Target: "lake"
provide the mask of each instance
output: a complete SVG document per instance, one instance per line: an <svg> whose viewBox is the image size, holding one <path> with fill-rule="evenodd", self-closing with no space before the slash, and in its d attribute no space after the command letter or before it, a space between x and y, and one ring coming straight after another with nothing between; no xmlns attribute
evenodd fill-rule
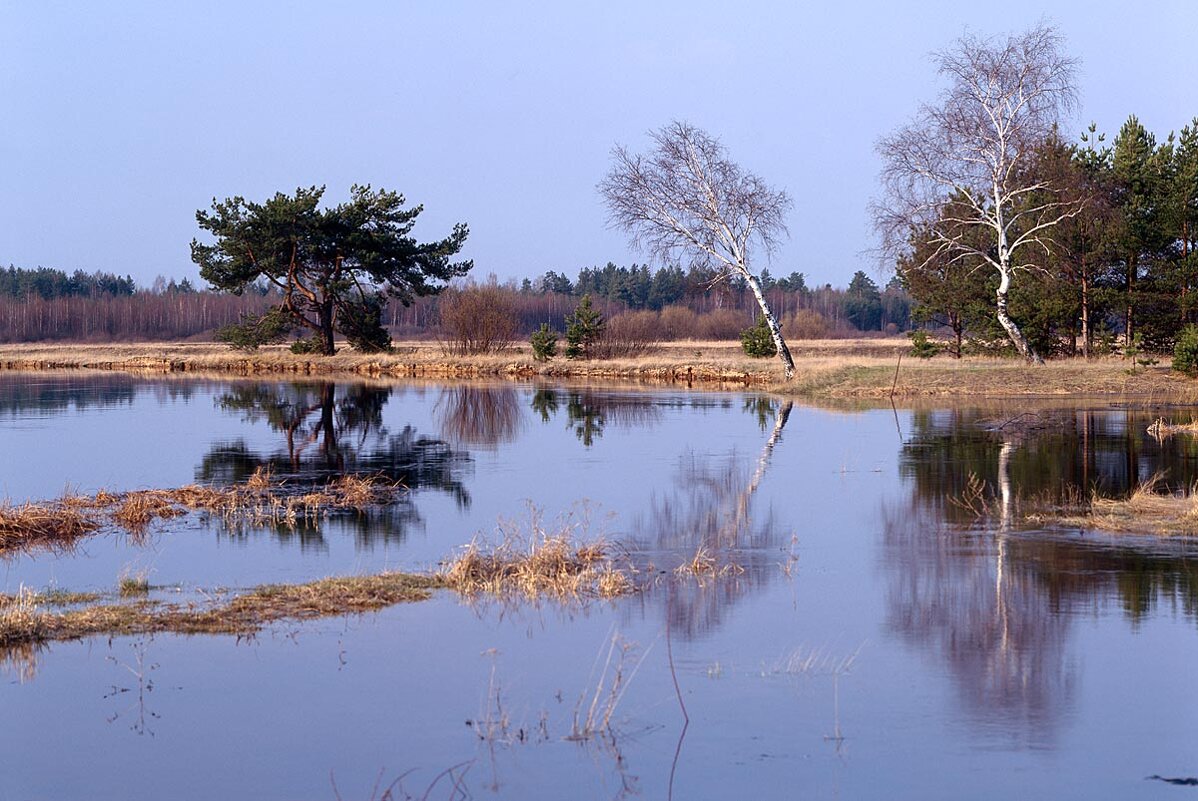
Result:
<svg viewBox="0 0 1198 801"><path fill-rule="evenodd" d="M532 383L275 382L240 379L150 378L80 372L0 375L0 494L14 503L91 492L243 481L260 467L299 487L345 473L383 475L410 489L401 504L312 525L232 528L194 515L156 522L142 539L104 530L68 551L9 555L0 565L4 593L24 587L113 592L121 575L146 574L156 597L201 602L215 590L393 569L432 570L465 544L536 526L615 543L660 576L637 595L588 603L467 601L448 591L374 614L277 625L254 637L158 635L91 639L0 653L0 700L9 723L0 731L0 799L322 799L441 798L1174 798L1193 790L1161 780L1198 776L1198 565L1193 542L1072 530L1040 531L1021 523L1025 509L1094 492L1119 497L1159 473L1163 489L1198 482L1198 443L1185 435L1156 442L1145 431L1158 410L1058 404L1029 411L1025 403L906 409L807 406L752 392ZM701 550L716 560L720 574L699 578L674 572ZM597 708L609 724L580 736L578 721Z"/></svg>

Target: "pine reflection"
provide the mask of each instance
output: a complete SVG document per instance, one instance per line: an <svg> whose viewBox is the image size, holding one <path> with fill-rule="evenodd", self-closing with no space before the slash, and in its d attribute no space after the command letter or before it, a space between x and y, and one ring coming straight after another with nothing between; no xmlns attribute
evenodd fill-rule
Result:
<svg viewBox="0 0 1198 801"><path fill-rule="evenodd" d="M274 450L252 448L244 439L215 445L203 458L195 474L201 482L226 484L244 482L259 469L269 469L274 479L295 487L318 484L342 475L372 475L398 483L413 493L430 489L450 494L460 506L468 506L471 498L461 478L471 464L469 453L453 448L443 440L424 436L408 425L395 434L383 424L383 411L393 389L362 384L305 383L299 384L265 383L235 385L218 398L219 407L252 422L261 422L280 435L281 442ZM411 527L422 522L410 496L395 504L338 517L340 525L351 530L359 549L403 540ZM279 527L275 536L282 542L295 542L303 549L326 547L320 525L309 522Z"/></svg>

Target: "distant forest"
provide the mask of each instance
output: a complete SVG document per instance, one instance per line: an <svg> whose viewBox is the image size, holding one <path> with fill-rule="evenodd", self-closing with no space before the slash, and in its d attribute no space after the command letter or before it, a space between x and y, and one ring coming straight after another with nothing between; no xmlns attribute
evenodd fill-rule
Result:
<svg viewBox="0 0 1198 801"><path fill-rule="evenodd" d="M190 281L159 278L149 287L138 287L131 277L101 272L65 271L43 267L29 270L12 266L0 269L0 342L64 341L91 342L207 338L216 328L237 322L245 313L261 313L280 300L273 290L261 285L239 296L196 288ZM546 322L558 329L583 295L590 295L606 317L635 314L654 331L655 339L730 339L755 321L757 305L743 280L717 280L714 271L665 266L654 271L643 265L619 266L610 262L602 267L585 267L572 278L566 273L551 270L538 277L498 285L509 297L524 336ZM847 288L809 287L801 271L776 279L763 269L761 283L788 336L802 339L906 331L911 325L911 300L895 280L882 288L863 272L857 272ZM439 297L426 297L406 306L392 301L384 312L384 321L392 334L400 338L440 338Z"/></svg>

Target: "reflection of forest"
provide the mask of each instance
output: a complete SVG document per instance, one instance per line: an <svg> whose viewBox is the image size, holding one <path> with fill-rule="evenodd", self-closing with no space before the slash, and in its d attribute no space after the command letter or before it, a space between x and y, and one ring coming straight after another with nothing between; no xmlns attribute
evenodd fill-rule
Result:
<svg viewBox="0 0 1198 801"><path fill-rule="evenodd" d="M714 559L717 572L724 567L734 568L713 576L685 577L648 588L642 603L654 599L665 604L671 630L688 640L716 630L736 602L765 587L776 576L782 575L784 537L770 510L759 516L752 515L754 496L767 471L776 445L780 443L793 403L766 400L763 405L754 401L745 404L745 411L760 415L768 408L774 421L769 437L752 463L734 454L722 460L699 459L692 454L681 459L674 490L654 496L648 514L635 524L632 542L635 550L667 573L692 560L700 548Z"/></svg>
<svg viewBox="0 0 1198 801"><path fill-rule="evenodd" d="M341 475L372 475L400 483L413 493L429 488L450 494L463 507L471 501L461 476L470 466L470 454L455 449L442 440L420 435L409 425L394 434L383 425L382 412L393 389L360 384L304 383L270 383L233 385L217 400L221 408L253 422L264 422L282 437L278 447L268 452L257 452L242 440L213 445L197 469L198 480L214 483L235 483L244 481L260 468L268 468L275 479L295 488L324 482ZM404 502L343 517L344 524L353 526L359 546L402 541L409 527L421 520L409 496ZM280 528L275 534L282 540L297 539L303 547L319 546L323 541L318 527Z"/></svg>
<svg viewBox="0 0 1198 801"><path fill-rule="evenodd" d="M160 400L189 399L196 390L198 382L174 380L150 381L123 374L107 374L82 378L77 375L65 375L53 373L11 373L0 376L0 417L26 417L32 412L44 416L58 415L72 410L79 411L131 405L139 393L150 393Z"/></svg>
<svg viewBox="0 0 1198 801"><path fill-rule="evenodd" d="M1001 420L974 410L914 411L911 421L911 433L900 454L900 474L912 480L917 500L956 523L970 523L974 514L950 502L968 492L971 475L984 482L990 493L997 495L1006 478L1015 502L1088 497L1093 490L1104 496L1123 496L1161 470L1168 488L1189 487L1198 477L1198 439L1178 436L1158 443L1146 433L1152 414L1128 411L1057 410L1040 416ZM1006 476L999 476L999 462L1005 462Z"/></svg>
<svg viewBox="0 0 1198 801"><path fill-rule="evenodd" d="M960 690L967 709L981 719L1005 719L1014 724L1006 729L1029 741L1051 739L1056 724L1071 705L1076 671L1068 652L1072 618L1113 603L1135 625L1155 612L1176 610L1198 623L1198 568L1180 547L1150 551L1144 546L1037 533L1012 534L1008 507L1024 501L1088 495L1092 489L1109 494L1125 493L1160 469L1176 484L1194 481L1193 444L1181 439L1159 443L1144 435L1149 417L1123 413L1069 411L1032 430L988 431L975 414L958 411L915 413L912 439L903 447L900 464L911 490L910 501L899 508L884 507L882 565L887 578L888 628L943 661ZM971 474L983 480L1000 512L989 531L978 531L974 514L951 500L967 494Z"/></svg>

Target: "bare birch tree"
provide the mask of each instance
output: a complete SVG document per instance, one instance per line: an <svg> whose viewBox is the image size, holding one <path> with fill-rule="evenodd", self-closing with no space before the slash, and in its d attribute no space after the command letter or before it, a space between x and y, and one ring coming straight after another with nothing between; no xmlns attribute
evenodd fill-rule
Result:
<svg viewBox="0 0 1198 801"><path fill-rule="evenodd" d="M720 270L718 281L738 276L744 279L756 298L789 380L794 376L794 364L776 318L769 307L757 275L750 268L750 251L758 246L768 255L787 231L784 218L792 203L786 191L773 189L732 161L720 141L686 122L675 122L650 134L655 146L647 155L632 154L622 145L613 149L613 166L598 188L608 208L610 225L628 233L634 245L665 261L681 259Z"/></svg>
<svg viewBox="0 0 1198 801"><path fill-rule="evenodd" d="M1042 24L1022 34L992 40L965 34L953 48L932 55L939 73L949 81L937 105L924 104L912 122L877 144L883 163L884 200L874 204L874 218L886 251L893 256L910 256L913 232L927 232L926 260L974 258L999 273L995 316L1023 357L1030 361L1043 362L1008 313L1008 291L1017 272L1043 267L1032 261L1035 253L1048 254L1054 225L1080 212L1083 203L1065 198L1033 169L1036 151L1076 102L1075 61L1062 53L1063 39L1054 27Z"/></svg>

